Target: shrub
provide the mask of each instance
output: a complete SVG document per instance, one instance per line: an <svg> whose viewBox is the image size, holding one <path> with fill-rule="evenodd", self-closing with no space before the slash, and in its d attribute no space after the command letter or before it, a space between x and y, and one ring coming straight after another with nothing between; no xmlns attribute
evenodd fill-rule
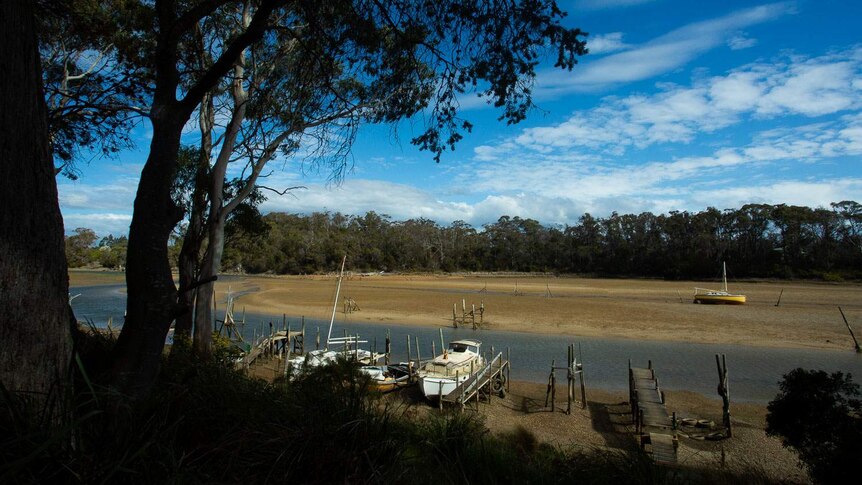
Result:
<svg viewBox="0 0 862 485"><path fill-rule="evenodd" d="M856 474L855 469L859 459L859 447L862 442L862 407L859 400L859 386L852 381L851 375L838 372L828 374L823 371L797 368L784 375L778 396L768 404L767 434L782 437L783 445L796 450L802 463L808 468L812 478L821 483L855 483Z"/></svg>

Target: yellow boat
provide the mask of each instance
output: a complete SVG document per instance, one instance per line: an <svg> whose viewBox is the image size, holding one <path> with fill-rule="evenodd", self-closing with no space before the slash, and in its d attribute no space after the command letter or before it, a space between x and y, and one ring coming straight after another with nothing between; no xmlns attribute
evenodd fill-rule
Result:
<svg viewBox="0 0 862 485"><path fill-rule="evenodd" d="M694 303L709 304L722 304L741 305L746 303L746 296L739 294L732 294L727 291L726 268L726 264L723 262L723 285L721 290L712 290L695 287Z"/></svg>

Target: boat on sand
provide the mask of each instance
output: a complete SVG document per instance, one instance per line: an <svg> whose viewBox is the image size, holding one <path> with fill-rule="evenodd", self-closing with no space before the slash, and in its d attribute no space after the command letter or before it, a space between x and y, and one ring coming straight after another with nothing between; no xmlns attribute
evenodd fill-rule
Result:
<svg viewBox="0 0 862 485"><path fill-rule="evenodd" d="M714 290L699 288L695 287L694 303L707 304L720 304L741 305L746 303L746 296L741 294L732 294L728 292L726 273L726 263L722 264L722 280L723 282L721 290Z"/></svg>
<svg viewBox="0 0 862 485"><path fill-rule="evenodd" d="M484 360L480 353L481 342L474 340L457 340L449 343L448 349L444 349L444 352L425 364L418 372L420 387L425 397L431 399L445 396L455 390L460 383L466 380L474 373L479 371L484 365Z"/></svg>
<svg viewBox="0 0 862 485"><path fill-rule="evenodd" d="M369 377L369 386L372 390L383 393L392 391L410 384L410 372L407 364L396 364L392 365L369 365L360 367L359 371Z"/></svg>

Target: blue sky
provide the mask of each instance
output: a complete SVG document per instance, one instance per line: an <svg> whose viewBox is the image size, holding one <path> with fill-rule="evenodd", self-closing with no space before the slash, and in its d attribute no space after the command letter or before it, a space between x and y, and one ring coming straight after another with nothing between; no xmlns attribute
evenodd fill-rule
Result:
<svg viewBox="0 0 862 485"><path fill-rule="evenodd" d="M270 187L307 186L284 197L270 193L261 210L302 213L329 211L360 215L372 210L399 220L423 216L444 224L460 219L479 227L504 215L534 218L545 224L574 224L584 212L603 217L614 211L628 213L735 208L747 203L786 203L816 207L843 200L862 201L862 33L862 2L821 0L772 3L657 0L561 0L559 5L569 12L566 23L589 32L589 53L571 73L542 67L534 91L539 109L517 126L497 123L498 112L473 98L462 100L463 116L475 124L474 131L436 165L430 154L417 151L408 141L422 127L418 121L405 121L396 128L369 125L361 130L352 153L354 168L340 186L327 185L327 174L306 170L295 160L271 161L272 174L262 183ZM77 227L91 227L101 236L127 234L138 177L149 148L149 129L137 129L138 146L114 160L95 159L83 166L79 181L57 180L67 234Z"/></svg>

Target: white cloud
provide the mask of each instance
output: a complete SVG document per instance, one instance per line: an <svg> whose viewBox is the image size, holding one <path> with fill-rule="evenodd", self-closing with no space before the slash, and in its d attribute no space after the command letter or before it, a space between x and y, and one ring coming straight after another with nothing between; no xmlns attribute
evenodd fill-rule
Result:
<svg viewBox="0 0 862 485"><path fill-rule="evenodd" d="M131 214L116 213L80 213L65 211L63 213L64 226L66 234L72 234L76 228L82 227L92 229L100 239L110 234L117 236L128 234L131 218Z"/></svg>
<svg viewBox="0 0 862 485"><path fill-rule="evenodd" d="M616 84L643 80L672 70L687 63L702 53L726 43L741 29L773 20L796 12L793 3L774 3L737 11L725 16L684 26L624 52L615 54L590 62L588 59L573 72L543 71L537 81L536 97L551 97L571 92L600 90Z"/></svg>
<svg viewBox="0 0 862 485"><path fill-rule="evenodd" d="M596 34L590 35L587 39L587 46L589 50L589 54L594 55L606 54L612 52L623 50L630 48L631 46L623 42L623 33L619 32L613 32L615 33L601 34Z"/></svg>
<svg viewBox="0 0 862 485"><path fill-rule="evenodd" d="M732 50L741 50L753 47L757 44L757 40L753 38L748 37L743 34L739 34L732 37L727 40L728 47Z"/></svg>
<svg viewBox="0 0 862 485"><path fill-rule="evenodd" d="M476 149L477 159L484 160L499 156L517 147L547 154L560 149L580 147L603 151L607 154L621 155L630 147L644 148L653 144L691 142L701 134L714 132L745 120L771 119L787 115L814 117L862 108L862 93L857 82L862 76L862 46L846 51L813 58L789 57L770 63L761 62L740 67L720 76L700 78L690 86L664 85L655 94L605 98L595 109L576 112L569 119L552 126L530 128L495 147L483 146Z"/></svg>
<svg viewBox="0 0 862 485"><path fill-rule="evenodd" d="M445 202L429 192L412 186L377 180L359 179L348 179L341 186L308 185L308 190L296 191L292 195L278 196L267 192L268 199L262 206L262 210L266 212L272 211L306 213L318 211L337 211L348 214L363 214L368 211L374 211L381 214L388 214L397 220L422 217L442 221L450 221L473 218L468 206L459 202Z"/></svg>
<svg viewBox="0 0 862 485"><path fill-rule="evenodd" d="M137 178L124 177L107 184L93 183L84 178L75 182L66 181L58 183L59 200L62 209L79 210L90 210L94 209L101 210L119 211L126 210L131 211L136 193L138 182Z"/></svg>

